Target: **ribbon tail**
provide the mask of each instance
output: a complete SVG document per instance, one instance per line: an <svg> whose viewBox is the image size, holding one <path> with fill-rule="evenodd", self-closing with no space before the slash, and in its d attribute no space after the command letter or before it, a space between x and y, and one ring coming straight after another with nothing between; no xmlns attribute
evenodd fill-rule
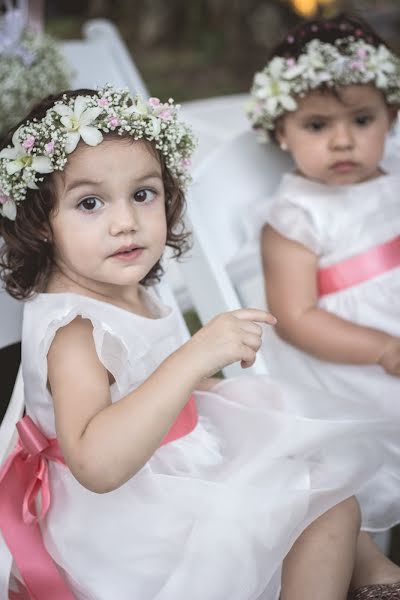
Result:
<svg viewBox="0 0 400 600"><path fill-rule="evenodd" d="M44 545L40 528L37 523L26 524L22 517L22 509L25 491L34 477L37 466L35 462L30 463L24 462L20 455L16 454L11 462L6 463L0 473L0 529L28 590L33 600L46 600L50 598L57 598L57 600L76 600L72 594L56 565L47 551Z"/></svg>

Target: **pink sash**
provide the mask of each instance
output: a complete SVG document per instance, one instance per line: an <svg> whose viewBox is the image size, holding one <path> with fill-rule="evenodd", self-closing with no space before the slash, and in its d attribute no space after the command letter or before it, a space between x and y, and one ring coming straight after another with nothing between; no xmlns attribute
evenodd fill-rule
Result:
<svg viewBox="0 0 400 600"><path fill-rule="evenodd" d="M357 255L325 268L319 269L317 273L317 281L319 297L339 291L353 286L370 279L396 267L400 266L400 236Z"/></svg>
<svg viewBox="0 0 400 600"><path fill-rule="evenodd" d="M10 598L22 600L30 596L35 600L75 600L60 572L45 548L38 522L46 517L51 501L48 470L48 461L52 460L65 465L56 439L48 440L27 415L17 423L19 440L15 449L0 469L0 529L27 588L27 592L10 592ZM195 397L193 393L160 445L164 445L188 434L195 428L198 418ZM41 498L40 515L36 510L36 500L39 494Z"/></svg>

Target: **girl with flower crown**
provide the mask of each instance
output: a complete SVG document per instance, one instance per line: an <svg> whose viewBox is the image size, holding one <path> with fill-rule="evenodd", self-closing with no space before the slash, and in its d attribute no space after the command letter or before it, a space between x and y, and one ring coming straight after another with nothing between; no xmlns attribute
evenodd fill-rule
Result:
<svg viewBox="0 0 400 600"><path fill-rule="evenodd" d="M274 324L274 318L263 310L244 309L217 316L188 341L182 337L178 312L163 305L152 286L162 273L160 260L167 244L180 256L185 247L187 235L182 228L184 189L193 141L172 100L165 104L154 98L145 101L108 86L101 91L81 90L45 100L9 135L0 154L2 278L13 297L26 299L22 343L26 415L18 424L19 444L0 470L1 598L6 598L12 557L11 598L18 598L22 588L34 600L187 600L274 600L345 599L353 568L360 513L353 495L384 467L384 457L370 439L398 436L390 420L365 417L355 405L348 418L307 416L307 405L338 402L324 394L250 377L221 381L209 377L231 362L240 361L244 368L252 364L261 343L262 324Z"/></svg>
<svg viewBox="0 0 400 600"><path fill-rule="evenodd" d="M366 414L389 417L400 425L400 209L400 177L398 173L387 173L382 166L386 138L394 122L400 103L400 60L367 24L353 17L340 15L330 20L310 21L291 31L273 53L266 67L255 75L248 112L253 126L261 135L270 137L292 156L294 172L285 174L270 205L262 209L266 223L262 231L262 255L268 307L279 321L264 347L273 373L286 375L295 383L305 383L359 402ZM384 473L358 495L365 529L386 529L399 522L400 462L400 436L395 445L387 445L390 458Z"/></svg>

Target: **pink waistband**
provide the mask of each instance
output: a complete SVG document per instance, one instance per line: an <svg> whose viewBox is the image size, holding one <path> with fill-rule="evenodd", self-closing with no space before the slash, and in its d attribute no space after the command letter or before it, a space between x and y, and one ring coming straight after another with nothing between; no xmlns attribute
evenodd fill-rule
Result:
<svg viewBox="0 0 400 600"><path fill-rule="evenodd" d="M339 291L353 286L368 280L396 267L400 266L400 236L391 240L350 258L325 268L319 269L317 273L317 281L319 297Z"/></svg>
<svg viewBox="0 0 400 600"><path fill-rule="evenodd" d="M173 441L188 434L196 427L198 420L198 416L195 398L193 393L181 411L170 429L160 445L160 446Z"/></svg>
<svg viewBox="0 0 400 600"><path fill-rule="evenodd" d="M51 499L48 470L49 459L65 465L57 440L53 439L48 440L27 415L17 423L19 440L15 449L0 469L0 529L26 586L26 591L12 592L10 597L21 600L29 595L36 600L47 600L51 598L59 600L75 600L61 573L44 546L39 523L46 516L51 503ZM190 433L196 426L198 419L195 398L193 393L160 445L171 442ZM36 509L36 500L39 494L41 498L41 507L39 515Z"/></svg>

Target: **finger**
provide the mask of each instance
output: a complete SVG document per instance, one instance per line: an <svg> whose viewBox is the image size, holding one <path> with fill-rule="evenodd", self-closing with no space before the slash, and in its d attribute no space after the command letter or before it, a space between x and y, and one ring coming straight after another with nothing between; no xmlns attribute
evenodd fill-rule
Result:
<svg viewBox="0 0 400 600"><path fill-rule="evenodd" d="M254 363L256 356L256 350L253 350L250 346L243 344L242 344L240 352L240 362L243 363L241 362L252 364Z"/></svg>
<svg viewBox="0 0 400 600"><path fill-rule="evenodd" d="M241 366L241 368L245 369L249 368L254 365L255 361L255 357L254 360L250 361L244 361L242 360L240 364Z"/></svg>
<svg viewBox="0 0 400 600"><path fill-rule="evenodd" d="M262 341L261 336L250 333L245 333L242 337L242 344L243 344L249 348L256 352L260 349Z"/></svg>
<svg viewBox="0 0 400 600"><path fill-rule="evenodd" d="M262 337L263 332L262 327L255 322L253 321L240 321L240 329L244 332Z"/></svg>
<svg viewBox="0 0 400 600"><path fill-rule="evenodd" d="M276 324L277 320L272 314L260 309L250 308L243 308L231 312L232 315L239 319L244 320L254 321L273 325Z"/></svg>

